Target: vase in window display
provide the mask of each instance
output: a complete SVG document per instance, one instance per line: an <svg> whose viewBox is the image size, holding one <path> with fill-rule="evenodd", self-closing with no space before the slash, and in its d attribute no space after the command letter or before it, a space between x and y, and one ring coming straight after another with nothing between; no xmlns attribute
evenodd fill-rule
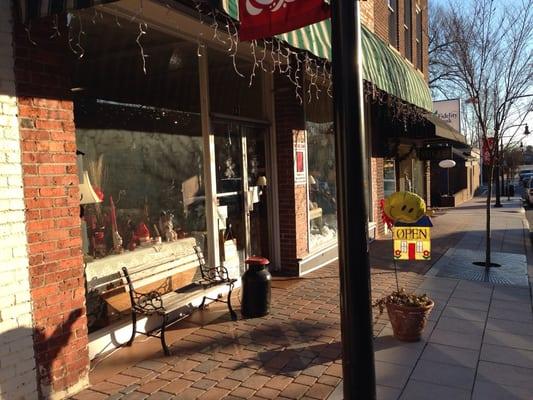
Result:
<svg viewBox="0 0 533 400"><path fill-rule="evenodd" d="M147 246L151 245L150 233L145 223L141 222L137 227L135 234L136 237L140 244L140 246Z"/></svg>

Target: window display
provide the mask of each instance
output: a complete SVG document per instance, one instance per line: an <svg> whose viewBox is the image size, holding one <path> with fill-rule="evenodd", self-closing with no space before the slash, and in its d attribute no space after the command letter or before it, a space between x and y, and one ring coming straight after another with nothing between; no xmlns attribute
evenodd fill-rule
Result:
<svg viewBox="0 0 533 400"><path fill-rule="evenodd" d="M309 215L309 249L312 250L318 247L337 242L337 214L336 191L335 154L335 139L333 127L332 99L325 95L321 95L318 99L314 98L306 105L305 113L306 118L308 165Z"/></svg>

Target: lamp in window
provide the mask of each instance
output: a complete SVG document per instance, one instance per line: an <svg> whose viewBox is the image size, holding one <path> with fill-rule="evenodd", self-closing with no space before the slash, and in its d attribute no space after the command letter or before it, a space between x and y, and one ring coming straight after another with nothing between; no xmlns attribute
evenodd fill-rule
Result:
<svg viewBox="0 0 533 400"><path fill-rule="evenodd" d="M93 188L90 181L88 172L84 170L83 177L83 181L79 184L80 196L80 205L99 203L103 202L96 193Z"/></svg>
<svg viewBox="0 0 533 400"><path fill-rule="evenodd" d="M263 176L259 176L256 182L256 186L263 187L267 186L267 180L266 176L262 175Z"/></svg>

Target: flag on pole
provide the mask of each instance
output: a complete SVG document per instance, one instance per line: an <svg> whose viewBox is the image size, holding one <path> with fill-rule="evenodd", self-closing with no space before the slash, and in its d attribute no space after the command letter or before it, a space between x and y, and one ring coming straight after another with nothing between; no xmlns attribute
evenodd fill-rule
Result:
<svg viewBox="0 0 533 400"><path fill-rule="evenodd" d="M291 31L321 21L330 17L329 1L321 0L239 0L239 17L240 23L239 36L241 40L253 40L272 36Z"/></svg>

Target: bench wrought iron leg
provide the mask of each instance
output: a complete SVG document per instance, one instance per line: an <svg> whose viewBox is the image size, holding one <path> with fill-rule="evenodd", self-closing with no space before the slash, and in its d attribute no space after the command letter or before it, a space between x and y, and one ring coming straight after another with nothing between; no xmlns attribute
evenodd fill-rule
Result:
<svg viewBox="0 0 533 400"><path fill-rule="evenodd" d="M233 284L229 285L229 291L227 297L227 303L228 307L231 317L232 320L235 321L237 320L237 315L233 309L231 303L231 296L233 288Z"/></svg>
<svg viewBox="0 0 533 400"><path fill-rule="evenodd" d="M205 305L205 302L207 297L205 296L204 296L202 301L200 305L199 304L199 309L204 309Z"/></svg>
<svg viewBox="0 0 533 400"><path fill-rule="evenodd" d="M132 311L132 334L130 339L129 340L126 344L126 346L131 346L134 340L135 336L136 332L137 334L136 327L137 319L135 311Z"/></svg>
<svg viewBox="0 0 533 400"><path fill-rule="evenodd" d="M168 356L170 355L170 351L166 343L165 338L165 332L167 323L167 321L168 323L166 314L163 318L163 323L160 334L162 347L165 355Z"/></svg>

